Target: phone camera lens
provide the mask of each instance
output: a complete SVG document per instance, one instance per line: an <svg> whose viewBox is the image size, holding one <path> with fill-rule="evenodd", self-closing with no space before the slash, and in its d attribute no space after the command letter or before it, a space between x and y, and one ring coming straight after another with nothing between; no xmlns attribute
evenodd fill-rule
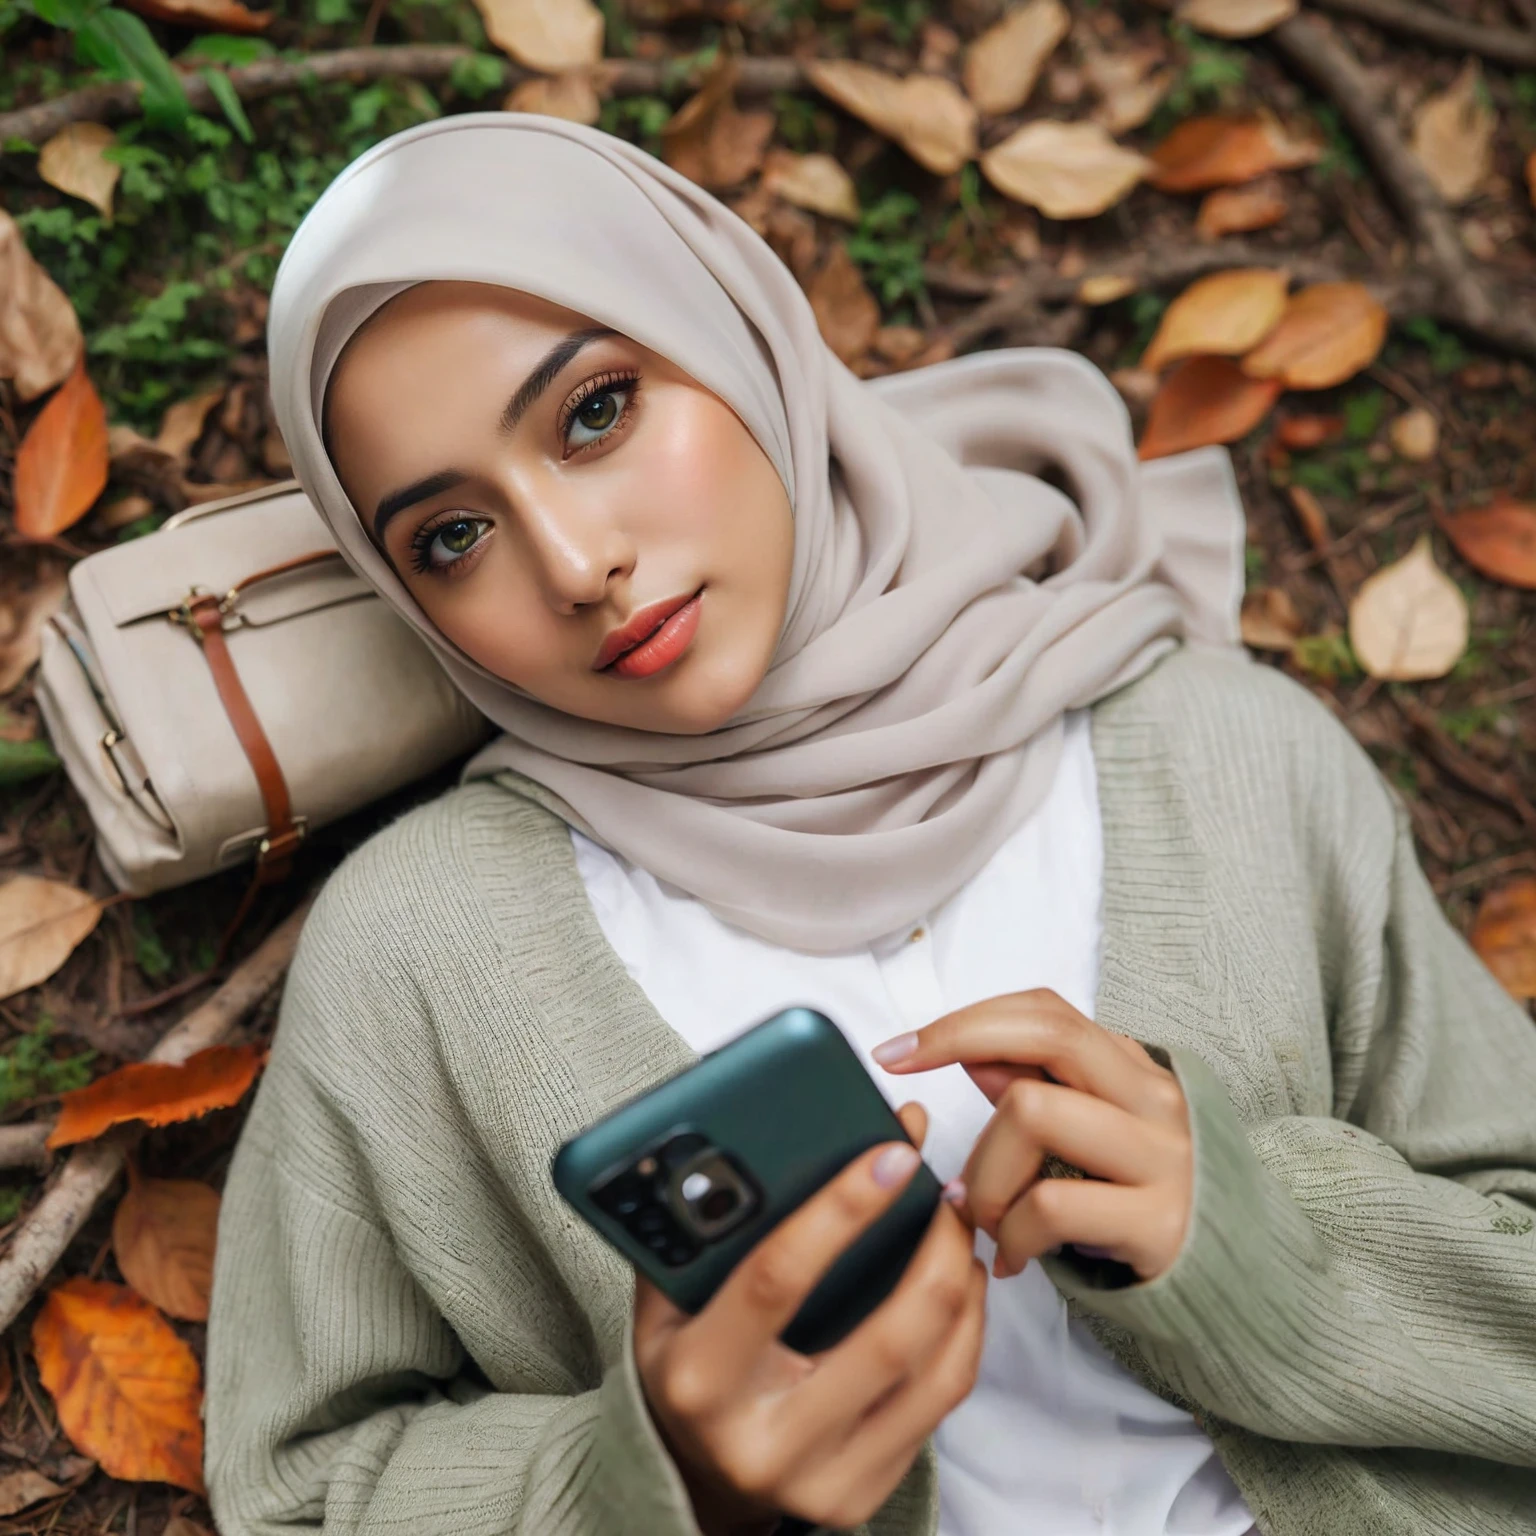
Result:
<svg viewBox="0 0 1536 1536"><path fill-rule="evenodd" d="M739 1197L734 1189L722 1186L712 1188L699 1203L698 1207L701 1215L711 1222L719 1221L730 1215L739 1205Z"/></svg>
<svg viewBox="0 0 1536 1536"><path fill-rule="evenodd" d="M718 1148L706 1146L676 1169L672 1183L672 1206L683 1225L693 1236L708 1241L717 1240L746 1220L757 1206L757 1199L753 1187L728 1155Z"/></svg>

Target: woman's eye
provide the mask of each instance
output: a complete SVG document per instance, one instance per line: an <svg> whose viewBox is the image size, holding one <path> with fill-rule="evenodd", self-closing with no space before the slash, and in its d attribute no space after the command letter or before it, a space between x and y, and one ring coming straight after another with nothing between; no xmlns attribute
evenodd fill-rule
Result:
<svg viewBox="0 0 1536 1536"><path fill-rule="evenodd" d="M490 526L489 521L465 517L443 524L430 532L424 541L424 560L419 565L439 569L453 565L476 545Z"/></svg>
<svg viewBox="0 0 1536 1536"><path fill-rule="evenodd" d="M567 427L567 440L575 447L585 447L596 441L608 432L621 418L633 385L616 385L599 389L582 401L572 412Z"/></svg>

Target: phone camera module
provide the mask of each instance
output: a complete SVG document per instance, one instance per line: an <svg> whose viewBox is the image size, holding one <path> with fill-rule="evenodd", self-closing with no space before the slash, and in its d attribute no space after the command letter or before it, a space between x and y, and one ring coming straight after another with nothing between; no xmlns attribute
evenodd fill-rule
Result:
<svg viewBox="0 0 1536 1536"><path fill-rule="evenodd" d="M709 1147L696 1154L674 1172L672 1180L673 1206L685 1226L705 1241L716 1240L745 1221L757 1207L756 1193L728 1157L717 1148Z"/></svg>

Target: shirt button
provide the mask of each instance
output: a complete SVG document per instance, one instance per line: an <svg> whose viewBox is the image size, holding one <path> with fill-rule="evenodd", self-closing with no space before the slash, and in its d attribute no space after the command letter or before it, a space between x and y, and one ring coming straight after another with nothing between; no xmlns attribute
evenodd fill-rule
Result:
<svg viewBox="0 0 1536 1536"><path fill-rule="evenodd" d="M920 942L925 936L925 930L921 925L913 930L909 936L909 942Z"/></svg>

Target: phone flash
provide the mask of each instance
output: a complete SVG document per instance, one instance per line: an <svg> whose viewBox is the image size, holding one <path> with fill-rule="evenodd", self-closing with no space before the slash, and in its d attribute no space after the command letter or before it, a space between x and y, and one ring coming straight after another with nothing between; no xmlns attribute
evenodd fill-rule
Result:
<svg viewBox="0 0 1536 1536"><path fill-rule="evenodd" d="M645 1177L651 1177L655 1175L658 1169L658 1164L655 1156L646 1156L635 1164L636 1172Z"/></svg>

